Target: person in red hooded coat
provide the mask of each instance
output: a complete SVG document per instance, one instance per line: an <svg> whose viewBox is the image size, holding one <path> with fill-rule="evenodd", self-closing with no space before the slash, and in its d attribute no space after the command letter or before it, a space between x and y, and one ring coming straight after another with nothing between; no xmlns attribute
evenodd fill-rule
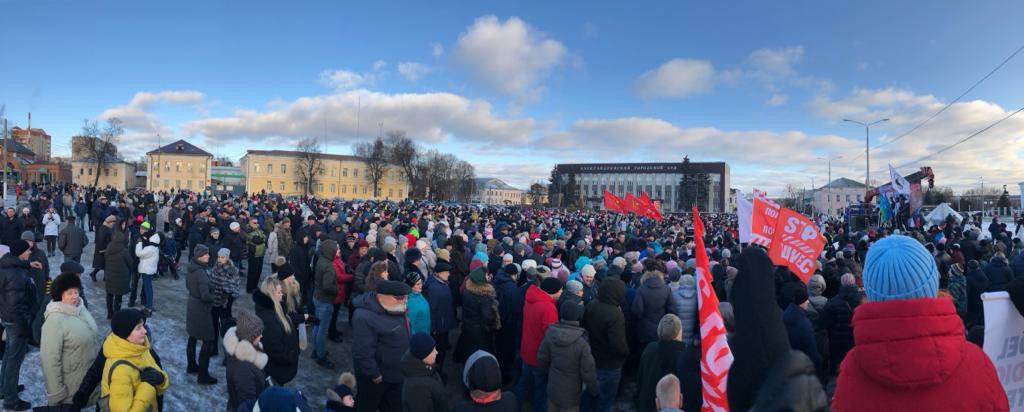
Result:
<svg viewBox="0 0 1024 412"><path fill-rule="evenodd" d="M558 278L549 277L542 280L540 286L531 285L526 289L523 315L520 354L522 361L522 371L514 391L518 399L526 399L527 392L532 390L533 394L532 399L533 410L537 412L544 411L547 403L546 391L547 379L547 371L539 368L538 351L541 343L550 325L558 321L558 312L555 305L562 292L562 283Z"/></svg>
<svg viewBox="0 0 1024 412"><path fill-rule="evenodd" d="M963 411L1008 411L1008 401L993 364L981 349L965 340L963 324L950 300L937 298L939 277L934 259L918 241L904 236L891 236L878 241L868 251L863 276L864 288L869 301L858 306L853 315L854 346L841 364L832 405L833 411L923 411L934 410Z"/></svg>

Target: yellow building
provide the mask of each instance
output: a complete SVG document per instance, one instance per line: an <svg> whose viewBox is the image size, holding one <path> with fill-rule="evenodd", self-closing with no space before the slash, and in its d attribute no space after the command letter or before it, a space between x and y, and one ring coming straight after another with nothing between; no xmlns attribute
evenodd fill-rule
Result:
<svg viewBox="0 0 1024 412"><path fill-rule="evenodd" d="M286 196L304 196L304 183L299 174L298 162L303 153L295 151L271 150L249 150L241 159L240 165L245 178L245 188L250 193L266 192ZM367 177L367 165L361 157L331 154L319 154L321 167L314 177L312 195L323 198L362 199L373 199L372 184ZM408 183L399 167L391 165L379 184L379 199L398 200L405 199L409 192Z"/></svg>
<svg viewBox="0 0 1024 412"><path fill-rule="evenodd" d="M146 189L152 191L160 191L186 189L193 191L204 191L211 185L211 165L213 158L211 154L183 140L179 140L146 153L148 169Z"/></svg>
<svg viewBox="0 0 1024 412"><path fill-rule="evenodd" d="M134 165L126 162L121 159L111 156L100 168L95 160L86 158L72 161L72 182L79 185L103 187L110 186L120 190L124 190L134 187L136 169ZM99 177L97 181L97 174Z"/></svg>

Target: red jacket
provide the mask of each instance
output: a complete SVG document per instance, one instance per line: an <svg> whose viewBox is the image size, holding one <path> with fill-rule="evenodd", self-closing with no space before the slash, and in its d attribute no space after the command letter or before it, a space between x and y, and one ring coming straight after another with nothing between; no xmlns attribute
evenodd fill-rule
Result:
<svg viewBox="0 0 1024 412"><path fill-rule="evenodd" d="M963 324L950 300L934 298L870 302L858 306L853 317L855 345L841 365L832 405L834 411L1008 411L1008 401L993 364L981 349L965 340Z"/></svg>
<svg viewBox="0 0 1024 412"><path fill-rule="evenodd" d="M523 312L523 320L520 357L528 364L534 367L538 366L537 352L549 326L558 320L557 310L551 296L535 285L530 285L526 291Z"/></svg>
<svg viewBox="0 0 1024 412"><path fill-rule="evenodd" d="M337 294L333 302L335 304L345 303L348 292L348 286L352 283L354 278L352 274L347 274L341 260L337 255L333 261L333 265L336 275Z"/></svg>

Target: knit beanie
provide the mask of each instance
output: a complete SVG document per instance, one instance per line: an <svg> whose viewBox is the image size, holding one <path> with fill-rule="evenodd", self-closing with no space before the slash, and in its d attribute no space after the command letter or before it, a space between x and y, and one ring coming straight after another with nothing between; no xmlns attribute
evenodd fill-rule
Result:
<svg viewBox="0 0 1024 412"><path fill-rule="evenodd" d="M220 248L217 253L218 257L230 257L230 250L227 248Z"/></svg>
<svg viewBox="0 0 1024 412"><path fill-rule="evenodd" d="M254 342L257 337L263 334L263 330L264 326L262 320L251 310L243 308L239 310L236 322L236 335L240 341L241 340L249 341L250 343Z"/></svg>
<svg viewBox="0 0 1024 412"><path fill-rule="evenodd" d="M409 348L410 354L417 359L422 360L428 356L434 350L436 343L434 339L429 334L422 332L415 333L410 339Z"/></svg>
<svg viewBox="0 0 1024 412"><path fill-rule="evenodd" d="M540 287L546 294L552 295L558 293L562 288L562 284L561 280L556 277L546 277L541 282Z"/></svg>
<svg viewBox="0 0 1024 412"><path fill-rule="evenodd" d="M422 253L419 249L415 248L408 248L404 253L404 257L405 261L410 263L418 261L422 258Z"/></svg>
<svg viewBox="0 0 1024 412"><path fill-rule="evenodd" d="M61 301L64 292L69 289L78 289L81 294L82 290L82 284L78 275L71 273L64 273L57 276L53 281L50 288L52 298L54 302Z"/></svg>
<svg viewBox="0 0 1024 412"><path fill-rule="evenodd" d="M450 254L448 249L444 248L436 248L434 253L435 253L436 258L441 260L450 261Z"/></svg>
<svg viewBox="0 0 1024 412"><path fill-rule="evenodd" d="M559 318L563 321L578 322L582 320L584 313L584 305L572 300L564 301L559 308Z"/></svg>
<svg viewBox="0 0 1024 412"><path fill-rule="evenodd" d="M929 298L937 296L939 276L934 258L919 242L907 236L889 236L874 243L868 251L863 272L863 284L869 301L881 301L901 299Z"/></svg>
<svg viewBox="0 0 1024 412"><path fill-rule="evenodd" d="M22 254L30 248L29 244L25 240L18 239L11 242L9 246L9 253L16 257Z"/></svg>
<svg viewBox="0 0 1024 412"><path fill-rule="evenodd" d="M582 291L583 287L582 283L576 280L569 280L565 285L564 289L567 293L574 294Z"/></svg>
<svg viewBox="0 0 1024 412"><path fill-rule="evenodd" d="M144 320L144 313L135 309L122 309L114 313L110 322L112 333L123 339L127 339L138 324Z"/></svg>
<svg viewBox="0 0 1024 412"><path fill-rule="evenodd" d="M61 274L69 273L70 274L80 274L84 272L84 267L80 263L73 261L69 260L62 263L59 268Z"/></svg>
<svg viewBox="0 0 1024 412"><path fill-rule="evenodd" d="M478 284L482 284L486 283L486 271L481 267L477 267L470 273L469 277L471 281Z"/></svg>
<svg viewBox="0 0 1024 412"><path fill-rule="evenodd" d="M283 281L288 278L293 276L295 273L294 267L288 263L286 263L280 266L279 265L277 272L277 276L279 280Z"/></svg>
<svg viewBox="0 0 1024 412"><path fill-rule="evenodd" d="M197 244L194 249L193 256L197 258L209 255L209 249L206 245L202 244Z"/></svg>

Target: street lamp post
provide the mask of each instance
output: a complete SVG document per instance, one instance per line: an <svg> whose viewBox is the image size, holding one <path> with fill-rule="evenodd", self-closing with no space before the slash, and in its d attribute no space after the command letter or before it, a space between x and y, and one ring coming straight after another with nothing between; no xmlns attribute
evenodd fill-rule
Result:
<svg viewBox="0 0 1024 412"><path fill-rule="evenodd" d="M865 130L865 145L866 149L865 153L866 161L866 178L865 185L867 189L870 189L870 127L876 124L891 120L888 118L883 118L870 123L866 123L849 119L843 119L844 122L850 122L864 126Z"/></svg>
<svg viewBox="0 0 1024 412"><path fill-rule="evenodd" d="M830 218L834 212L833 211L832 196L831 185L832 181L831 176L831 162L834 160L838 160L842 158L842 156L837 156L833 158L819 157L815 158L818 160L826 160L828 163L828 179L827 183L828 191L828 204Z"/></svg>

